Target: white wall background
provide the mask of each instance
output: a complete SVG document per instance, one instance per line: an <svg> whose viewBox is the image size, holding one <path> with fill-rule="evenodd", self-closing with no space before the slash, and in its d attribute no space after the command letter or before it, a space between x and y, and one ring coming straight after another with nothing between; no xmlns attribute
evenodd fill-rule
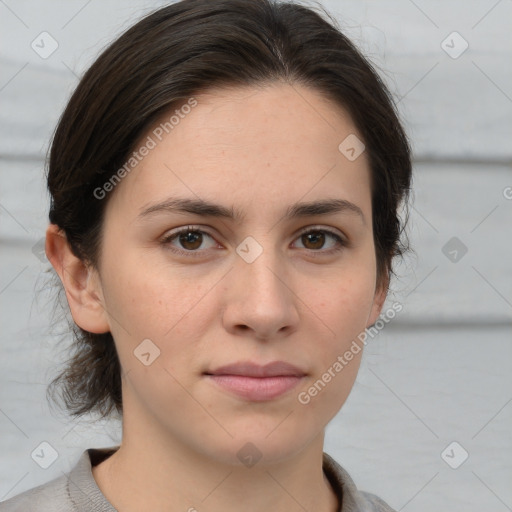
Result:
<svg viewBox="0 0 512 512"><path fill-rule="evenodd" d="M414 199L410 229L411 242L416 252L399 269L402 276L389 299L403 302L404 310L368 345L357 383L345 406L327 428L326 451L335 457L351 474L360 488L376 493L399 511L424 512L433 510L512 511L511 427L512 423L511 321L512 317L511 227L512 215L512 0L431 1L415 0L345 1L325 0L321 3L339 19L343 29L376 63L396 97L414 145L415 156ZM48 200L43 179L44 154L59 116L78 79L103 46L148 10L163 4L153 1L89 0L69 1L1 0L0 5L0 439L0 501L68 471L85 448L118 444L118 425L77 423L52 414L43 395L57 361L61 361L60 347L49 331L49 306L45 290L35 299L47 263L37 250L47 223ZM59 458L45 471L32 460L31 452L44 440L57 450ZM44 30L59 43L55 52L44 60L30 46ZM459 444L443 458L443 450L455 440ZM470 457L456 469L450 467L461 460L465 450ZM444 247L455 236L455 246Z"/></svg>

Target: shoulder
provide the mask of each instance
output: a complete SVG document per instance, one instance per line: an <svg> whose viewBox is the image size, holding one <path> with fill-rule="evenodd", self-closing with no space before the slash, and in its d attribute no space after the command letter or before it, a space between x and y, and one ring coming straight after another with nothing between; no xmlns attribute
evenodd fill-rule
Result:
<svg viewBox="0 0 512 512"><path fill-rule="evenodd" d="M84 451L76 464L70 472L60 477L26 491L5 501L0 503L0 512L87 512L91 511L100 512L115 512L115 510L102 494L96 483L92 474L92 467L112 454L119 447L110 447L97 449L91 448Z"/></svg>
<svg viewBox="0 0 512 512"><path fill-rule="evenodd" d="M333 488L343 504L338 512L395 512L387 503L377 496L371 493L359 490L346 470L341 466L331 457L325 453L323 455L323 469Z"/></svg>
<svg viewBox="0 0 512 512"><path fill-rule="evenodd" d="M371 493L363 491L358 491L362 497L366 507L363 511L374 512L395 512L395 510L390 507L386 502L377 496Z"/></svg>
<svg viewBox="0 0 512 512"><path fill-rule="evenodd" d="M51 481L26 491L6 501L0 503L0 512L57 512L64 511L69 512L74 510L73 505L70 499L68 483L68 479L65 475Z"/></svg>

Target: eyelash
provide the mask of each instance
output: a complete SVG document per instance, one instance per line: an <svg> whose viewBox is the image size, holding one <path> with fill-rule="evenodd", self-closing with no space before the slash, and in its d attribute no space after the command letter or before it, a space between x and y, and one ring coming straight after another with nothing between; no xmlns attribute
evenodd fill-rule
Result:
<svg viewBox="0 0 512 512"><path fill-rule="evenodd" d="M181 250L169 244L182 234L185 234L190 232L206 234L213 239L214 237L206 231L202 230L195 226L186 226L173 232L161 239L161 243L168 249L177 254L182 255L195 257L202 256L202 254L205 250ZM326 233L335 239L337 243L336 247L326 250L310 250L306 249L315 255L330 255L339 252L348 246L348 242L335 232L325 228L313 228L309 227L304 229L298 234L297 238L310 233Z"/></svg>

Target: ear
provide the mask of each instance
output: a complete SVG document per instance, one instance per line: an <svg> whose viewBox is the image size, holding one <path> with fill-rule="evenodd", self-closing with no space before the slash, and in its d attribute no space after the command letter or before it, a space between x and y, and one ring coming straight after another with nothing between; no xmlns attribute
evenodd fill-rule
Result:
<svg viewBox="0 0 512 512"><path fill-rule="evenodd" d="M78 326L87 331L95 334L109 332L110 328L105 310L103 296L99 276L96 270L74 255L70 247L65 234L56 224L50 224L46 232L46 243L45 248L47 257L58 274L65 290L66 295L73 319Z"/></svg>
<svg viewBox="0 0 512 512"><path fill-rule="evenodd" d="M386 300L389 283L389 278L385 278L382 283L378 284L375 292L374 297L372 308L369 316L367 324L367 328L373 325L378 319L383 307L385 300Z"/></svg>

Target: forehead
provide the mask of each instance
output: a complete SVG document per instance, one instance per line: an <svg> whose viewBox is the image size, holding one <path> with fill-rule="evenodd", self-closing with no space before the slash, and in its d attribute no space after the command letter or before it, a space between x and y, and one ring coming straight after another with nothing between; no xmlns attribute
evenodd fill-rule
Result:
<svg viewBox="0 0 512 512"><path fill-rule="evenodd" d="M280 82L266 85L210 89L194 98L197 105L186 114L177 116L183 108L177 108L163 114L148 132L154 134L155 130L165 131L163 137L174 135L175 142L192 142L204 146L224 147L233 149L237 147L249 147L263 149L271 146L286 149L296 148L296 152L317 149L317 153L324 149L330 152L337 147L345 135L357 133L356 128L346 110L338 104L326 98L317 91L298 84L293 85ZM292 154L283 152L283 156L291 158ZM171 120L176 124L170 129L169 124Z"/></svg>
<svg viewBox="0 0 512 512"><path fill-rule="evenodd" d="M137 209L167 195L179 195L213 200L228 199L230 204L238 201L242 204L250 199L260 205L281 204L286 196L295 202L301 198L313 200L315 195L335 194L349 200L362 202L361 209L368 202L370 190L369 171L365 153L352 162L338 148L348 136L357 136L357 130L347 112L339 105L325 98L316 91L303 86L278 83L267 86L213 89L193 97L192 108L175 107L164 113L147 131L136 146L135 150L145 145L152 147L117 188L116 195Z"/></svg>

